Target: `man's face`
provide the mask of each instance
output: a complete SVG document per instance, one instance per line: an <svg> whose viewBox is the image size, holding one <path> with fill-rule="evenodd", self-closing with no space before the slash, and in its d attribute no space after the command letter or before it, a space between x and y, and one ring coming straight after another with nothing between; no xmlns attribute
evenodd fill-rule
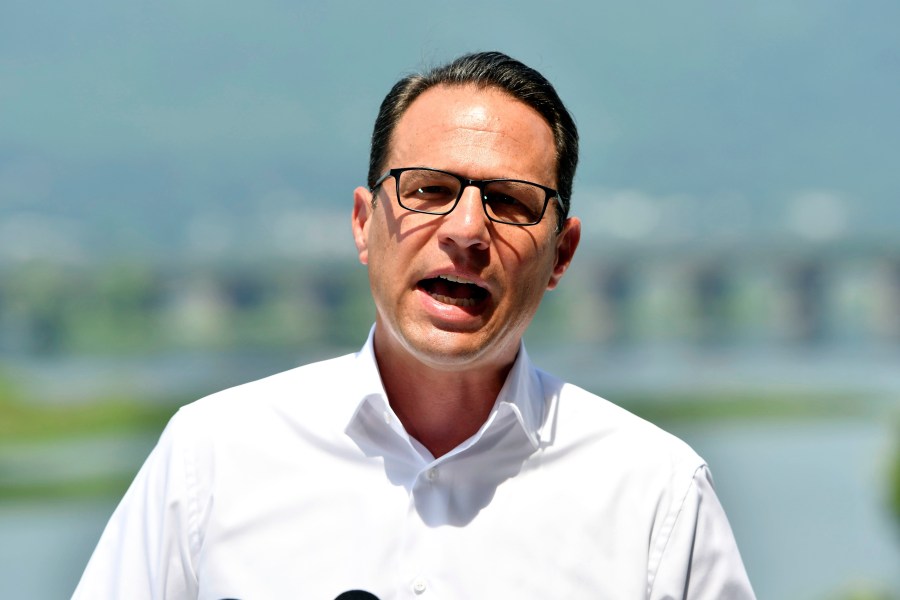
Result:
<svg viewBox="0 0 900 600"><path fill-rule="evenodd" d="M520 339L534 315L545 290L554 288L568 266L581 233L578 219L569 218L560 234L556 233L557 216L552 202L539 225L527 227L495 223L486 218L477 187L467 187L455 209L448 215L436 216L410 212L397 205L395 179L389 177L375 192L375 205L371 205L372 195L366 188L356 188L352 225L361 263L368 265L371 287L377 311L375 346L379 360L417 360L433 368L447 370L504 368L514 360ZM470 86L440 86L427 90L409 106L393 133L387 168L428 167L449 171L471 179L515 178L556 188L555 150L551 128L535 110L494 88L480 89Z"/></svg>

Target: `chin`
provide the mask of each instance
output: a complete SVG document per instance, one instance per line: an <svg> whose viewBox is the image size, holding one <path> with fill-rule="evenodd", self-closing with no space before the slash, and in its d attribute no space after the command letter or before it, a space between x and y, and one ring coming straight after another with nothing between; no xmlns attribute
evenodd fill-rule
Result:
<svg viewBox="0 0 900 600"><path fill-rule="evenodd" d="M500 349L501 345L493 336L484 338L480 335L440 331L436 334L416 339L406 339L406 345L411 355L421 362L435 369L444 370L463 370L475 367L511 362L515 359L518 343L508 359L504 360Z"/></svg>

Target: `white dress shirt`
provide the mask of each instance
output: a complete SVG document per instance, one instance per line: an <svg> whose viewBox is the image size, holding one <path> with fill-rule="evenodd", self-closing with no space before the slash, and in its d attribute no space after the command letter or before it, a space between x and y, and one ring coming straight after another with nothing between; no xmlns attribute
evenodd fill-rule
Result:
<svg viewBox="0 0 900 600"><path fill-rule="evenodd" d="M438 460L407 434L388 403L374 359L371 336L360 353L309 365L216 394L182 408L172 419L109 522L75 592L75 599L333 599L345 590L364 589L383 599L414 599L741 599L754 597L732 535L703 460L679 440L605 400L533 368L523 347L487 421L474 436Z"/></svg>

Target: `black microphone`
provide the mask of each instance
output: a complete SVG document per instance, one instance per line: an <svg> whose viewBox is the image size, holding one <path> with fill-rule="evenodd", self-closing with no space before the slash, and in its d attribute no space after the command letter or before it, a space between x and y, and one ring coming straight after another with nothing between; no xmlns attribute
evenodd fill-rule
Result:
<svg viewBox="0 0 900 600"><path fill-rule="evenodd" d="M379 600L377 596L369 592L360 590L352 590L341 593L334 600Z"/></svg>

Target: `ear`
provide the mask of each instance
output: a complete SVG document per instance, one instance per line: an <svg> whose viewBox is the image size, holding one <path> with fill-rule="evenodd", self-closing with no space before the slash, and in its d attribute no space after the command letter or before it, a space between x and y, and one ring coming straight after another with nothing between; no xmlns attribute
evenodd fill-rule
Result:
<svg viewBox="0 0 900 600"><path fill-rule="evenodd" d="M571 217L566 220L562 231L558 235L556 241L556 261L546 289L551 290L555 288L570 265L581 236L581 221L576 217Z"/></svg>
<svg viewBox="0 0 900 600"><path fill-rule="evenodd" d="M362 187L357 187L354 191L354 201L351 220L351 224L355 243L358 251L359 261L364 265L368 264L368 227L372 213L374 209L372 202L372 193L368 188Z"/></svg>

